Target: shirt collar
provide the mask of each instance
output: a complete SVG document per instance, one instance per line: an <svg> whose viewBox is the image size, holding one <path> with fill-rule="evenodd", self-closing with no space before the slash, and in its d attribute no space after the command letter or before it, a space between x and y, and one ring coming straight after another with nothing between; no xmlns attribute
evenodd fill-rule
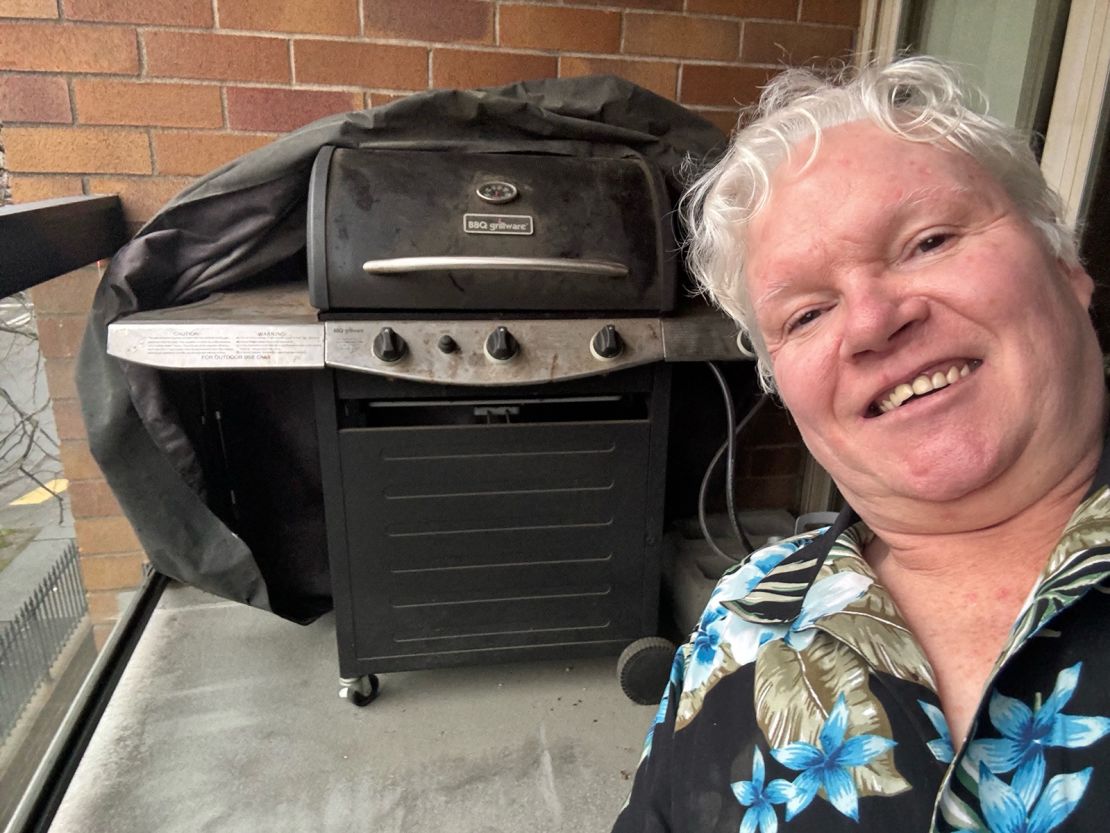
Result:
<svg viewBox="0 0 1110 833"><path fill-rule="evenodd" d="M817 577L831 550L838 540L851 526L859 521L858 515L849 507L845 507L839 514L833 524L807 544L796 549L770 570L755 587L740 598L720 598L720 602L726 607L749 621L764 624L791 623L800 615L805 595Z"/></svg>

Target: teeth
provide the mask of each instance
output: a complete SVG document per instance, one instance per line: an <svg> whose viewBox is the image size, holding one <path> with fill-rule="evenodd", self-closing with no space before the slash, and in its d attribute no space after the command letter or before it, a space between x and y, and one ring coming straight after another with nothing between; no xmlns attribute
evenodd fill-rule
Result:
<svg viewBox="0 0 1110 833"><path fill-rule="evenodd" d="M922 374L908 383L899 384L884 398L877 403L879 410L884 413L894 410L913 397L925 394L945 387L952 384L969 375L971 371L970 365L966 363L961 366L954 365L945 372L937 371L930 375Z"/></svg>
<svg viewBox="0 0 1110 833"><path fill-rule="evenodd" d="M912 397L914 394L912 387L908 384L903 383L895 388L889 399L896 408Z"/></svg>

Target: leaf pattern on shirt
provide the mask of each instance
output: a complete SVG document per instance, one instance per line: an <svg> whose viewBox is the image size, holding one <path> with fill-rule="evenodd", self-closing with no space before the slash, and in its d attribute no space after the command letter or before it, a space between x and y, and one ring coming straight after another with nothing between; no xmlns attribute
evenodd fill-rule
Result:
<svg viewBox="0 0 1110 833"><path fill-rule="evenodd" d="M826 615L815 626L853 647L876 669L900 679L924 685L935 691L936 685L931 666L895 606L893 600L883 586L875 584L867 595L847 606L843 611ZM827 565L834 572L849 570L867 576L873 576L873 572L858 554L839 545L834 547Z"/></svg>
<svg viewBox="0 0 1110 833"><path fill-rule="evenodd" d="M1072 515L1037 584L1034 592L1019 615L1006 646L995 667L1000 667L1014 655L1022 644L1060 611L1069 606L1079 597L1110 575L1110 549L1106 543L1110 538L1110 488L1104 486L1100 491L1082 503ZM1106 552L1089 552L1101 546Z"/></svg>
<svg viewBox="0 0 1110 833"><path fill-rule="evenodd" d="M893 734L883 706L870 690L869 681L870 672L864 660L849 647L823 634L818 634L803 650L797 650L784 641L776 640L762 646L755 667L755 708L757 722L770 746L778 747L799 741L815 745L839 695L843 696L848 710L848 724L854 734L872 734L887 738ZM887 750L865 764L852 769L852 777L860 796L892 796L909 789L910 785L895 769L892 750Z"/></svg>
<svg viewBox="0 0 1110 833"><path fill-rule="evenodd" d="M719 680L734 672L741 666L734 658L727 644L721 648L717 659L702 684L693 688L683 688L676 713L675 731L679 730L688 724L702 708L704 697L716 684Z"/></svg>

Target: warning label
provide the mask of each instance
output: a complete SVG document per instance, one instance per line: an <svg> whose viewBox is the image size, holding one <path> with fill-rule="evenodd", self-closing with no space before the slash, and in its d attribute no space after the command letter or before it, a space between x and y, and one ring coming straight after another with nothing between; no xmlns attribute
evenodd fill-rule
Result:
<svg viewBox="0 0 1110 833"><path fill-rule="evenodd" d="M323 328L319 325L253 325L235 324L155 325L120 322L110 327L108 351L111 355L139 363L168 368L214 368L318 367L323 365Z"/></svg>

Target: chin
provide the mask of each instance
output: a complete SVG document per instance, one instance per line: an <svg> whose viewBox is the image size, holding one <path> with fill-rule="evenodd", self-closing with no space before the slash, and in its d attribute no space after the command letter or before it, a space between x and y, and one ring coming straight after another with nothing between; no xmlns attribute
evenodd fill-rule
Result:
<svg viewBox="0 0 1110 833"><path fill-rule="evenodd" d="M991 485L1006 471L1008 464L1000 449L981 446L948 451L942 454L916 454L902 464L889 480L892 492L915 500L933 503L947 503L965 498Z"/></svg>
<svg viewBox="0 0 1110 833"><path fill-rule="evenodd" d="M1009 460L1003 448L980 442L955 443L950 439L941 449L930 443L921 444L907 454L876 451L870 459L860 459L846 465L843 458L825 466L847 499L859 510L854 498L864 504L873 500L900 499L921 503L943 504L961 500L991 485L1006 471Z"/></svg>

